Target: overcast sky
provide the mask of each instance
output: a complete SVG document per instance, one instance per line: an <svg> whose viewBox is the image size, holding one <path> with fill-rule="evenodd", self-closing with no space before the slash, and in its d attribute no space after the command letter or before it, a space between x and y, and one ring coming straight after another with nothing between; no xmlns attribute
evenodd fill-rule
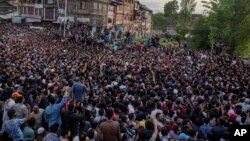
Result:
<svg viewBox="0 0 250 141"><path fill-rule="evenodd" d="M146 5L151 9L155 12L153 13L160 11L158 12L163 12L164 6L164 4L172 0L139 0L141 3ZM201 13L203 12L203 8L201 2L203 0L196 0L197 3L196 8L196 12L194 13ZM179 4L181 0L178 0Z"/></svg>

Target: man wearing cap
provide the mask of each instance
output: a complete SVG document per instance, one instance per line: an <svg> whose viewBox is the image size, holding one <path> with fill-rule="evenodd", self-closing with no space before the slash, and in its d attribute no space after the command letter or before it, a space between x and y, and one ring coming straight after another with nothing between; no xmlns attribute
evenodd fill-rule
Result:
<svg viewBox="0 0 250 141"><path fill-rule="evenodd" d="M12 110L12 108L15 104L15 99L23 95L19 94L21 93L15 92L13 94L12 92L11 98L7 99L4 105L4 112L2 120L3 122L9 120L9 118L7 114L7 113L11 108Z"/></svg>

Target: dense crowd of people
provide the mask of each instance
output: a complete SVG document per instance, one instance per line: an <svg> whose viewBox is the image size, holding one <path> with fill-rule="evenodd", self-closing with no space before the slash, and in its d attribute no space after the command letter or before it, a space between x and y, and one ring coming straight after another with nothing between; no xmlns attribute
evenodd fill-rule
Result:
<svg viewBox="0 0 250 141"><path fill-rule="evenodd" d="M2 114L1 129L0 133L3 140L24 141L130 141L193 141L197 140L216 141L229 140L229 130L234 125L250 125L250 69L241 60L225 55L212 55L184 48L147 48L137 47L133 48L122 47L114 51L98 45L79 44L73 40L66 43L62 42L58 28L51 25L49 29L40 30L36 29L30 29L28 25L0 24L0 35L3 45L0 49L0 95Z"/></svg>

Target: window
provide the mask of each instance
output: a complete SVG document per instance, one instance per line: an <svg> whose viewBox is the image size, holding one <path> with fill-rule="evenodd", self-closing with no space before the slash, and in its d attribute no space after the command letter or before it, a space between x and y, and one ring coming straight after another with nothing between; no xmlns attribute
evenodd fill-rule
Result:
<svg viewBox="0 0 250 141"><path fill-rule="evenodd" d="M93 19L93 24L96 25L97 24L97 20L95 19Z"/></svg>
<svg viewBox="0 0 250 141"><path fill-rule="evenodd" d="M102 4L99 4L99 10L102 10Z"/></svg>
<svg viewBox="0 0 250 141"><path fill-rule="evenodd" d="M94 9L99 9L97 7L97 3L94 2Z"/></svg>
<svg viewBox="0 0 250 141"><path fill-rule="evenodd" d="M47 4L53 4L55 2L52 0L47 0Z"/></svg>
<svg viewBox="0 0 250 141"><path fill-rule="evenodd" d="M112 19L110 18L108 18L108 23L112 23Z"/></svg>
<svg viewBox="0 0 250 141"><path fill-rule="evenodd" d="M83 9L85 8L85 2L81 2L80 4L80 8Z"/></svg>
<svg viewBox="0 0 250 141"><path fill-rule="evenodd" d="M105 10L106 12L107 6L105 5L103 5L103 10Z"/></svg>

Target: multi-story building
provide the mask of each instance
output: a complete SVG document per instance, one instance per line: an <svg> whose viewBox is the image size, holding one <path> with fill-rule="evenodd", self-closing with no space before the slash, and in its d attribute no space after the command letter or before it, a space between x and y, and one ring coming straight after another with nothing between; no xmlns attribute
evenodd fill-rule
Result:
<svg viewBox="0 0 250 141"><path fill-rule="evenodd" d="M124 31L130 31L130 32L132 31L132 27L134 15L134 0L124 0L124 12L123 21L124 27Z"/></svg>
<svg viewBox="0 0 250 141"><path fill-rule="evenodd" d="M31 22L36 20L38 21L45 20L49 20L51 21L56 20L57 11L56 0L19 0L17 5L17 9L20 13L22 17L24 17L30 21L32 21Z"/></svg>
<svg viewBox="0 0 250 141"><path fill-rule="evenodd" d="M2 18L4 20L11 19L14 13L15 15L16 13L16 7L9 3L9 1L5 0L0 0L0 22Z"/></svg>
<svg viewBox="0 0 250 141"><path fill-rule="evenodd" d="M142 5L141 3L140 7L142 12L142 22L141 20L142 24L142 29L141 33L142 31L142 36L145 37L146 37L150 36L151 32L152 22L151 16L152 18L152 10L150 10L146 5Z"/></svg>
<svg viewBox="0 0 250 141"><path fill-rule="evenodd" d="M109 1L111 0L68 0L67 9L67 15L70 16L83 19L89 19L85 21L88 21L91 25L96 26L103 26L103 27L107 25L108 21L107 22L108 9ZM65 4L64 0L60 0L59 3L59 8L60 8L64 9L65 5Z"/></svg>
<svg viewBox="0 0 250 141"><path fill-rule="evenodd" d="M115 29L117 23L122 24L122 18L120 18L116 15L119 15L116 13L122 13L123 11L122 9L122 11L119 9L117 9L123 5L123 4L121 0L120 1L118 0L111 0L109 5L108 8L108 19L107 28Z"/></svg>
<svg viewBox="0 0 250 141"><path fill-rule="evenodd" d="M116 17L116 13L117 5L116 1L112 0L111 0L110 4L108 6L107 21L108 21L107 24L107 28L111 29L114 28L115 21Z"/></svg>
<svg viewBox="0 0 250 141"><path fill-rule="evenodd" d="M132 29L134 13L134 2L136 1L132 0L116 0L119 2L123 3L122 5L118 5L116 11L116 19L115 24L118 29L122 29L124 31L122 32L130 31L131 33Z"/></svg>
<svg viewBox="0 0 250 141"><path fill-rule="evenodd" d="M134 20L133 29L133 33L134 33L136 37L146 37L150 36L151 32L152 20L151 18L152 14L152 10L150 10L147 6L140 3L141 2L136 1L135 3Z"/></svg>

